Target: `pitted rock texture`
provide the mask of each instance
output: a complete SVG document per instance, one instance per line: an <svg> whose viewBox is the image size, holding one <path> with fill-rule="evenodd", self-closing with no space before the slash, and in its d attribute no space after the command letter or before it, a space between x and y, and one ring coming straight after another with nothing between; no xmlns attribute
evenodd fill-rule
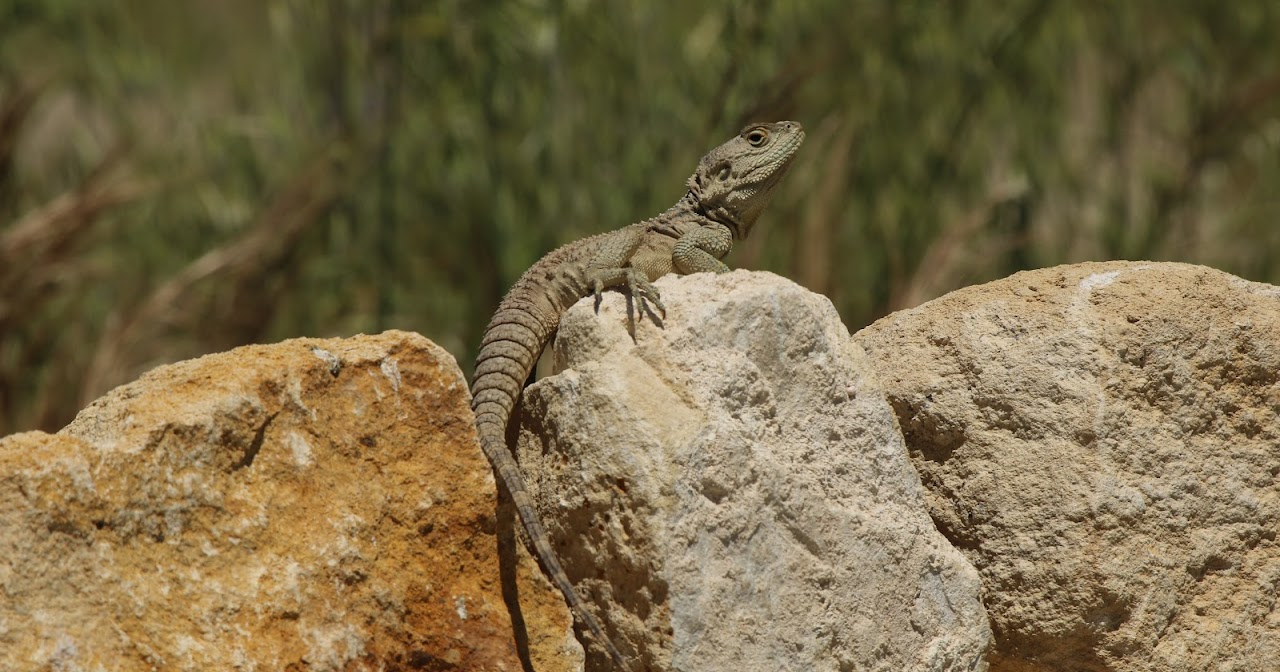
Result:
<svg viewBox="0 0 1280 672"><path fill-rule="evenodd" d="M451 355L416 334L389 332L347 339L301 339L268 346L252 346L159 368L95 401L59 434L25 433L0 440L0 670L521 670L499 579L492 474L476 443L465 383ZM553 612L562 644L569 633L562 603ZM574 668L554 661L539 661L539 670ZM539 624L541 616L525 612L526 622Z"/></svg>
<svg viewBox="0 0 1280 672"><path fill-rule="evenodd" d="M526 390L519 441L522 466L568 572L588 602L596 605L615 642L641 670L967 671L981 670L990 635L974 570L936 531L925 510L921 485L909 463L893 416L860 348L853 344L829 301L775 275L741 272L663 278L657 283L667 308L664 330L643 319L630 338L623 296L609 292L597 316L589 299L578 303L563 319L555 345L556 373ZM588 651L587 670L611 669L601 652Z"/></svg>
<svg viewBox="0 0 1280 672"><path fill-rule="evenodd" d="M1101 671L1280 671L1280 545L1280 417L1280 288L1245 281L1210 268L1168 263L1115 262L1082 264L1021 273L997 282L958 291L911 310L891 315L854 335L869 355L898 415L914 463L928 488L930 510L939 527L979 567L996 641L993 672Z"/></svg>

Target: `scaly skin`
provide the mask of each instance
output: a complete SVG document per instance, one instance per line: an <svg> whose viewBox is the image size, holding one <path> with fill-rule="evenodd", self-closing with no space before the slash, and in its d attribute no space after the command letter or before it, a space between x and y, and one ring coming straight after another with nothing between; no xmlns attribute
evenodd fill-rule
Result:
<svg viewBox="0 0 1280 672"><path fill-rule="evenodd" d="M592 613L586 610L559 562L525 486L520 470L505 441L507 425L524 384L556 329L564 312L581 298L594 294L598 308L602 290L625 284L635 301L635 313L649 312L648 304L664 311L658 291L650 282L668 273L725 272L730 269L720 260L729 252L734 240L745 238L788 169L805 135L798 123L786 121L748 126L737 136L706 154L688 181L686 196L657 217L565 245L546 255L523 274L501 302L485 332L477 358L472 386L474 411L482 448L512 500L543 569L563 594L572 611L620 668L627 669L626 662Z"/></svg>

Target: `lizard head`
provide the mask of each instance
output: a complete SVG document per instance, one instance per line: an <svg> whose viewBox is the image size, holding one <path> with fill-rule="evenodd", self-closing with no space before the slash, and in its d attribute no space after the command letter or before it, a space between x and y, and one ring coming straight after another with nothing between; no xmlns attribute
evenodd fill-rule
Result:
<svg viewBox="0 0 1280 672"><path fill-rule="evenodd" d="M734 138L712 150L702 158L695 173L689 178L688 189L702 211L709 217L728 226L738 240L745 238L759 215L771 200L774 191L787 171L805 136L800 124L790 121L748 125Z"/></svg>

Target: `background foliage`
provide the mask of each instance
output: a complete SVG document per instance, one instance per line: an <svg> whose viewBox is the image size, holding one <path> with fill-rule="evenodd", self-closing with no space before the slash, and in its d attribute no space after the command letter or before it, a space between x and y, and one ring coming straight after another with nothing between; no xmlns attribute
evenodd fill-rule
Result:
<svg viewBox="0 0 1280 672"><path fill-rule="evenodd" d="M502 293L531 262L558 244L652 215L674 202L699 156L750 120L790 118L803 122L811 136L780 196L730 265L776 271L830 297L852 329L955 288L1033 268L1083 260L1160 258L1206 264L1255 280L1280 284L1280 4L1268 0L1151 2L829 0L719 3L595 1L231 0L179 3L150 0L0 0L0 432L62 426L91 398L157 364L251 342L404 328L419 331L450 349L468 370L479 333Z"/></svg>

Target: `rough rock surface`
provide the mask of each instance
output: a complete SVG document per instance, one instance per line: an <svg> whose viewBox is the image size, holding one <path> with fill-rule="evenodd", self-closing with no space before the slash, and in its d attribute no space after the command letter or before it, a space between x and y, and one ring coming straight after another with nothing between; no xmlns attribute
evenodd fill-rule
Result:
<svg viewBox="0 0 1280 672"><path fill-rule="evenodd" d="M941 530L979 567L996 642L992 671L1247 671L1280 670L1280 545L1280 417L1280 288L1245 281L1212 269L1179 264L1114 262L1075 265L1017 274L1004 280L958 291L911 310L889 316L856 334L887 388L914 460L930 493L930 510Z"/></svg>
<svg viewBox="0 0 1280 672"><path fill-rule="evenodd" d="M0 670L521 670L500 584L492 473L476 444L465 384L452 356L418 335L389 331L383 335L330 340L300 339L269 346L252 346L156 369L93 403L59 434L24 433L0 440ZM573 669L573 646L564 605L556 602L549 627L536 611L523 614L533 632L559 632L559 642L533 635L537 670Z"/></svg>
<svg viewBox="0 0 1280 672"><path fill-rule="evenodd" d="M943 671L980 669L991 634L979 601L976 573L934 528L890 410L859 347L853 344L829 301L768 273L668 277L657 282L668 310L664 330L642 320L634 343L627 331L625 297L609 292L597 317L586 299L564 318L555 346L558 374L539 381L525 395L519 439L522 465L568 571L588 602L597 605L618 646L643 670ZM610 669L602 653L592 650L587 657L587 670Z"/></svg>

